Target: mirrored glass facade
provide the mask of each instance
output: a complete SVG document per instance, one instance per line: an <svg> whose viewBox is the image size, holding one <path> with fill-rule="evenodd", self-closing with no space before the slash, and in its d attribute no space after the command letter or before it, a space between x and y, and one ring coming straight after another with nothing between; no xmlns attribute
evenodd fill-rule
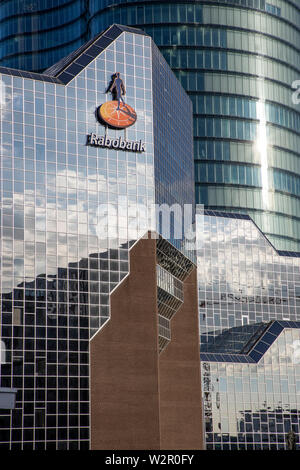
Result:
<svg viewBox="0 0 300 470"><path fill-rule="evenodd" d="M249 214L278 249L300 250L299 196L296 181L299 177L299 169L295 167L299 157L299 106L293 104L291 84L300 77L300 11L298 2L285 0L233 0L173 2L165 1L134 2L107 0L96 0L91 3L91 31L95 32L114 22L124 24L137 25L151 35L193 101L194 111L194 141L196 201L212 209Z"/></svg>
<svg viewBox="0 0 300 470"><path fill-rule="evenodd" d="M90 444L89 399L89 341L110 318L110 294L129 273L129 250L136 240L152 227L145 213L133 211L139 204L147 208L157 200L168 203L172 159L168 161L168 152L162 153L158 138L154 134L154 122L160 121L162 130L166 127L165 121L178 132L172 144L179 150L172 156L179 166L181 157L186 163L186 168L193 169L192 137L188 145L178 128L185 130L191 125L191 103L149 37L129 30L112 27L78 54L56 66L56 72L48 75L32 74L1 68L0 85L1 143L0 175L1 311L1 337L6 349L6 361L1 367L1 387L12 387L18 390L15 410L0 410L0 449L88 449ZM111 77L117 70L126 84L126 100L136 111L138 118L135 125L124 130L112 130L97 122L95 112L98 106L111 99L110 93L106 93ZM129 141L142 141L145 145L145 152L117 150L88 145L87 135L92 133ZM189 191L190 179L181 178L172 194L179 204L194 203L194 191ZM165 102L172 91L182 98L175 105L188 111L179 118L172 108L172 114L165 115ZM117 210L121 200L125 209L114 226L108 208ZM155 190L159 182L166 188L164 195ZM157 144L159 160L155 164ZM164 95L156 91L163 87ZM186 149L183 157L182 144Z"/></svg>
<svg viewBox="0 0 300 470"><path fill-rule="evenodd" d="M236 450L240 449L255 450L278 450L287 449L287 435L292 431L295 436L295 449L299 449L300 404L299 399L299 357L300 333L299 322L296 328L285 328L257 364L241 363L237 360L230 362L202 362L202 368L206 445L206 449Z"/></svg>
<svg viewBox="0 0 300 470"><path fill-rule="evenodd" d="M299 367L300 287L300 259L297 253L276 251L270 243L248 216L229 214L205 210L203 228L198 231L200 246L198 256L199 316L202 377L202 389L204 408L206 449L287 449L287 436L289 432L295 433L296 447L299 448L300 406L298 384Z"/></svg>

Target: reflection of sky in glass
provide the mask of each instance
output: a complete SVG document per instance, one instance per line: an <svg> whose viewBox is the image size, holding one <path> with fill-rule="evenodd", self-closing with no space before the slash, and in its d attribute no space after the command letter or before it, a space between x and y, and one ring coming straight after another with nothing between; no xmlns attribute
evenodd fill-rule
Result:
<svg viewBox="0 0 300 470"><path fill-rule="evenodd" d="M280 256L251 220L214 216L206 214L204 218L204 229L198 233L202 243L198 255L199 317L200 321L201 349L213 351L214 343L219 344L223 333L224 339L229 338L227 331L241 335L242 325L265 324L273 319L299 321L300 293L300 259L295 256ZM285 448L285 436L292 429L299 433L300 405L300 332L296 329L284 330L257 364L219 363L202 363L203 394L205 410L206 432L206 447L216 449L252 449Z"/></svg>
<svg viewBox="0 0 300 470"><path fill-rule="evenodd" d="M257 133L257 137L256 144L258 151L260 155L261 175L262 187L262 197L263 205L264 209L268 209L269 205L268 196L269 185L268 178L269 178L268 171L268 160L267 145L268 141L267 136L267 125L265 109L265 104L264 100L260 100L257 104L257 117L259 121Z"/></svg>

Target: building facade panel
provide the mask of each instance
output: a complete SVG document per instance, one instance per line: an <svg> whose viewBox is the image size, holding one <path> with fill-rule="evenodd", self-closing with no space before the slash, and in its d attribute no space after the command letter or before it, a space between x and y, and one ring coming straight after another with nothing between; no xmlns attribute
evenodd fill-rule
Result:
<svg viewBox="0 0 300 470"><path fill-rule="evenodd" d="M108 449L160 449L160 441L159 392L157 324L158 320L157 310L156 277L156 240L139 240L132 248L130 252L130 274L111 296L111 321L91 340L91 450Z"/></svg>
<svg viewBox="0 0 300 470"><path fill-rule="evenodd" d="M155 141L153 131L153 82L160 79L160 73L170 74L163 59L155 77L152 73L152 42L150 37L127 28L112 28L60 63L46 75L24 73L1 68L1 125L1 340L5 345L6 354L5 363L1 364L1 389L17 390L15 408L0 411L0 447L6 449L88 449L90 445L90 371L89 342L110 318L110 294L129 273L129 248L156 223L147 216L156 200L155 182L164 176L155 173ZM138 121L132 126L120 131L101 124L97 119L98 106L111 100L108 88L117 71L126 87L126 101L136 112ZM188 181L178 182L177 201L183 205ZM175 80L172 84L180 90L182 107L190 101L180 89L180 84ZM189 111L180 118L183 126L191 126L191 116ZM157 167L165 165L168 175L167 152ZM177 116L167 116L171 127ZM192 141L188 151L192 168ZM194 192L189 195L190 204L194 203Z"/></svg>
<svg viewBox="0 0 300 470"><path fill-rule="evenodd" d="M87 12L88 3L84 0L44 0L40 1L24 0L6 0L0 5L1 42L0 65L14 68L41 72L77 48L89 39L87 33Z"/></svg>

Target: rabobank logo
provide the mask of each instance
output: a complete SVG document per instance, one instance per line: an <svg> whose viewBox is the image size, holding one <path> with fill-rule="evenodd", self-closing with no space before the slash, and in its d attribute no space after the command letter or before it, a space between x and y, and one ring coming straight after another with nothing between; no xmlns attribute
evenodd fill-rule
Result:
<svg viewBox="0 0 300 470"><path fill-rule="evenodd" d="M97 116L99 121L106 124L111 127L119 129L124 129L131 126L135 123L137 119L137 115L134 109L130 105L126 104L124 98L126 91L124 83L120 76L119 71L112 76L112 80L109 86L107 91L112 93L114 99L105 103L98 107L97 112Z"/></svg>
<svg viewBox="0 0 300 470"><path fill-rule="evenodd" d="M93 132L87 135L87 139L86 144L90 146L99 147L110 149L135 152L141 153L146 151L146 144L141 139L136 141L127 140L125 136L109 136L109 128L121 130L133 125L137 119L137 115L134 109L125 102L124 97L126 92L124 83L120 76L119 72L114 74L106 92L111 92L115 100L106 102L97 108L96 112L97 120L106 127L104 136L99 136Z"/></svg>

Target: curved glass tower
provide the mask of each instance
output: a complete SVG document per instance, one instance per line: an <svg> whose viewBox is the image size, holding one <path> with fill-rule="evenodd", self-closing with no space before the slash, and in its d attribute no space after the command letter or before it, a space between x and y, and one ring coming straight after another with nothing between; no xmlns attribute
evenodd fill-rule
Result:
<svg viewBox="0 0 300 470"><path fill-rule="evenodd" d="M83 44L87 38L87 12L88 2L84 0L2 0L0 6L0 65L15 68L33 71L42 71Z"/></svg>
<svg viewBox="0 0 300 470"><path fill-rule="evenodd" d="M194 135L196 200L211 209L249 214L277 248L281 250L300 251L300 105L293 104L292 83L300 78L300 6L298 0L194 0L187 1L153 0L136 1L122 0L79 0L71 2L60 0L28 2L26 14L21 9L27 2L20 2L19 17L11 7L17 3L10 0L0 3L1 32L0 51L0 65L36 70L40 70L50 66L69 51L114 23L137 26L151 35L193 101L194 109ZM42 15L29 11L38 4L40 13L47 3ZM21 36L15 36L18 30Z"/></svg>
<svg viewBox="0 0 300 470"><path fill-rule="evenodd" d="M233 0L177 2L157 1L134 2L107 0L95 0L90 3L90 30L92 36L112 23L136 25L151 35L192 99L194 106L194 137L196 192L196 200L209 208L249 214L278 249L300 251L300 106L293 105L291 84L300 77L300 6L298 0Z"/></svg>

